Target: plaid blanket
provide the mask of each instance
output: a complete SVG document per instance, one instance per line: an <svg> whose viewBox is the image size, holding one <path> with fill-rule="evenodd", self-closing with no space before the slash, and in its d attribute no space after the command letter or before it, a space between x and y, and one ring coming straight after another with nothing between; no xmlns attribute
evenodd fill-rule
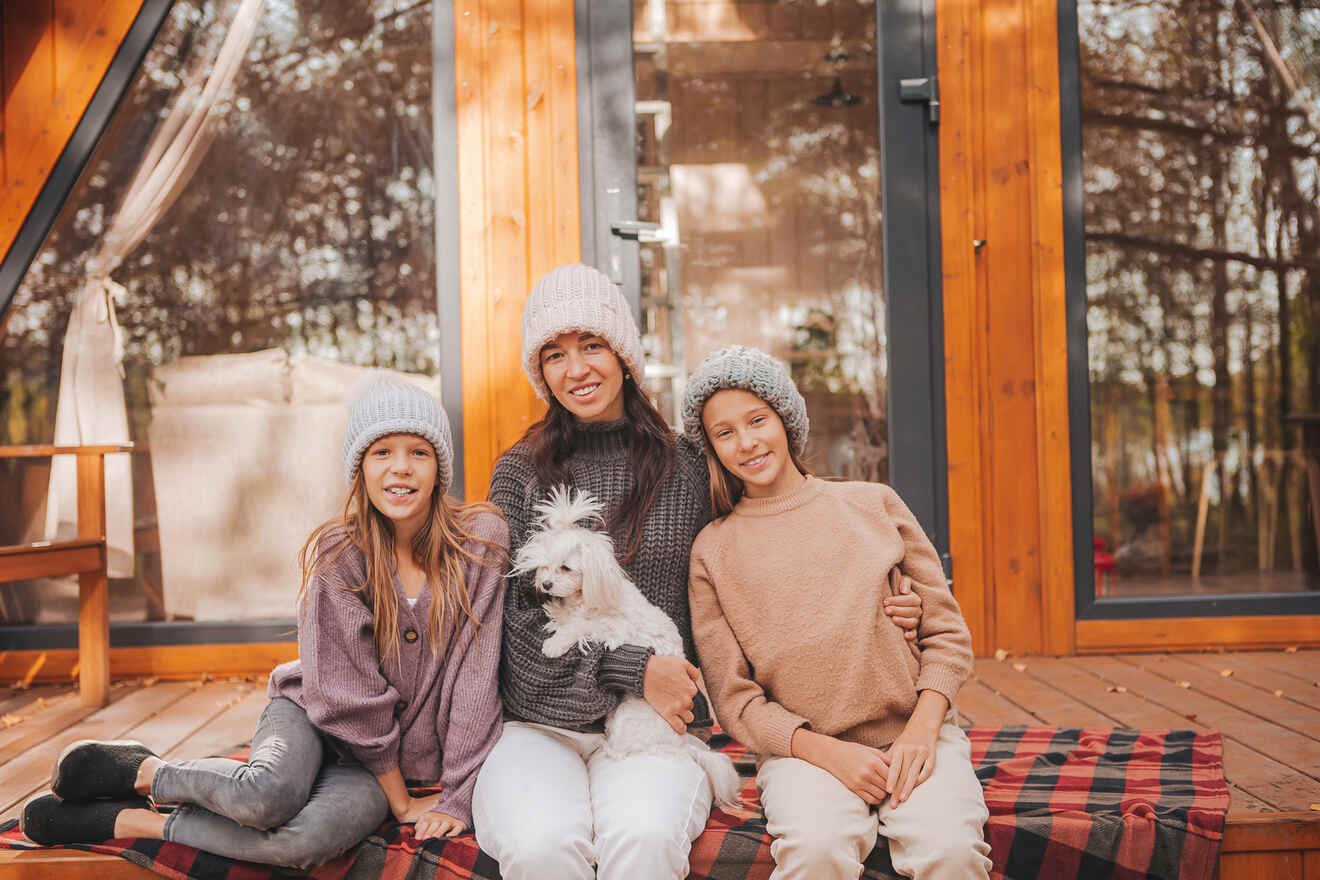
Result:
<svg viewBox="0 0 1320 880"><path fill-rule="evenodd" d="M1219 734L1184 731L1005 726L971 728L972 757L991 815L986 827L995 880L1049 880L1053 878L1172 878L1210 880L1214 874L1228 801ZM312 878L326 880L500 880L498 866L467 833L449 841L415 841L411 827L388 823L348 854L313 871ZM748 780L743 792L745 809L713 812L706 830L692 846L690 880L766 880L774 867L754 785ZM118 855L173 880L280 880L305 875L226 859L175 844L151 840L124 840L74 848ZM866 880L897 880L882 839L867 859ZM752 768L747 751L721 734L711 743L731 754L741 770ZM0 831L0 847L30 848L12 822Z"/></svg>

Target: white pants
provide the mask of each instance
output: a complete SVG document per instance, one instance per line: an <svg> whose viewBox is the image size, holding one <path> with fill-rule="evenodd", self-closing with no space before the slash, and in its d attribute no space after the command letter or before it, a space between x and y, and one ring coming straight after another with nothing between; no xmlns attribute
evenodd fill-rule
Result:
<svg viewBox="0 0 1320 880"><path fill-rule="evenodd" d="M497 860L504 880L646 880L680 880L687 875L691 843L704 829L712 805L708 779L695 762L683 758L639 755L616 761L602 754L603 734L571 732L545 725L506 721L501 737L478 773L472 806L475 834L480 847Z"/></svg>
<svg viewBox="0 0 1320 880"><path fill-rule="evenodd" d="M963 730L945 722L936 743L936 766L931 776L915 788L907 801L894 807L888 799L874 809L826 771L797 758L769 757L762 762L756 780L770 833L775 837L770 850L777 864L770 880L857 880L879 833L888 838L892 863L898 874L920 880L967 880L987 878L991 863L982 830L989 815L970 761L970 744Z"/></svg>

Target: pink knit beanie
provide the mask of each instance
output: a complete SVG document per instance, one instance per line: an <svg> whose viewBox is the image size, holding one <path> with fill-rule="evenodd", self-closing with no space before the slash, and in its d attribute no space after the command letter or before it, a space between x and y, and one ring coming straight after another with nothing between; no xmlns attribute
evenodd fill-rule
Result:
<svg viewBox="0 0 1320 880"><path fill-rule="evenodd" d="M522 315L522 362L524 371L540 398L548 403L551 395L545 383L539 363L540 351L549 341L566 332L591 332L603 338L640 386L643 376L643 353L637 323L620 289L598 270L580 263L559 266L542 277L531 289Z"/></svg>

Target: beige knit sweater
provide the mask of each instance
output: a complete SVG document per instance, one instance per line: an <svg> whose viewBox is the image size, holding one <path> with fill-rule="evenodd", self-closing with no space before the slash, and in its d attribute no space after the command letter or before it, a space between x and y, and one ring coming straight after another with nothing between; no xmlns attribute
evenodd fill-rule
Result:
<svg viewBox="0 0 1320 880"><path fill-rule="evenodd" d="M704 527L692 549L689 587L693 628L701 665L719 723L733 736L759 754L790 755L793 730L805 724L817 732L876 747L887 747L903 729L921 690L932 689L953 700L972 669L971 635L944 578L937 553L905 504L888 485L861 482L833 483L809 477L803 487L773 498L743 498L731 514ZM882 598L893 593L904 577L923 600L915 652L883 611Z"/></svg>

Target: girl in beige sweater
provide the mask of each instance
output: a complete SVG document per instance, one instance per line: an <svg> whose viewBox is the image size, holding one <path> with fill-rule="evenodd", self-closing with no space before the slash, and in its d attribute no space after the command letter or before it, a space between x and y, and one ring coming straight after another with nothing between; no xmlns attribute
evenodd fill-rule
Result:
<svg viewBox="0 0 1320 880"><path fill-rule="evenodd" d="M808 426L804 402L783 367L759 350L735 346L710 355L690 377L685 401L684 430L707 451L715 516L693 544L689 588L694 638L717 718L728 732L760 755L757 781L777 866L772 878L858 878L878 833L888 838L893 865L901 875L922 878L985 878L991 863L981 830L988 816L966 736L950 719L952 702L972 668L970 634L944 578L938 555L907 507L890 487L870 482L829 483L810 476L801 462ZM883 601L905 581L920 595L924 606L914 649L884 620Z"/></svg>

